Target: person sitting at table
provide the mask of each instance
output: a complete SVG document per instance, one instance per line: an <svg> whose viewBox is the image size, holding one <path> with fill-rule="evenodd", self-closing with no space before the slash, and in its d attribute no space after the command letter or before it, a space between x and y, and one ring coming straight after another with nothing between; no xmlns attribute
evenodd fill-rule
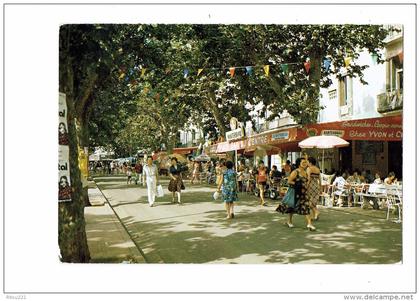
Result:
<svg viewBox="0 0 420 301"><path fill-rule="evenodd" d="M361 182L361 180L359 176L358 171L354 171L353 175L352 175L347 178L347 182L351 184L360 184Z"/></svg>
<svg viewBox="0 0 420 301"><path fill-rule="evenodd" d="M371 183L373 182L375 178L374 179L374 175L372 175L370 170L366 170L365 173L365 175L364 176L366 181L364 182L367 183Z"/></svg>
<svg viewBox="0 0 420 301"><path fill-rule="evenodd" d="M337 176L334 180L332 185L335 187L334 195L333 199L333 203L334 203L340 207L344 206L343 205L342 197L348 197L348 191L346 191L346 185L347 187L349 183L346 180L346 173L344 172L340 175L342 176ZM335 203L335 196L338 196L338 199Z"/></svg>
<svg viewBox="0 0 420 301"><path fill-rule="evenodd" d="M368 183L368 179L366 171L363 170L360 174L359 177L360 183Z"/></svg>
<svg viewBox="0 0 420 301"><path fill-rule="evenodd" d="M383 183L379 172L376 172L375 174L375 178L373 182L373 184L381 184Z"/></svg>
<svg viewBox="0 0 420 301"><path fill-rule="evenodd" d="M397 184L395 183L399 180L396 177L394 172L390 172L388 175L388 177L384 179L384 184L388 185Z"/></svg>

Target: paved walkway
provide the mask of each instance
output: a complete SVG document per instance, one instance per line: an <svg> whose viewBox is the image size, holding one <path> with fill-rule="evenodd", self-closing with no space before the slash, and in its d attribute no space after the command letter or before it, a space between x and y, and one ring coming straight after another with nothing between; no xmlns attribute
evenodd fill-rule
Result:
<svg viewBox="0 0 420 301"><path fill-rule="evenodd" d="M87 239L91 257L91 262L104 263L139 262L144 262L144 258L116 215L98 188L91 188L88 190L90 202L94 205L85 208L85 215Z"/></svg>
<svg viewBox="0 0 420 301"><path fill-rule="evenodd" d="M213 187L187 185L187 189L183 194L183 205L172 204L169 193L158 199L155 207L148 207L146 189L140 186L126 184L124 177L103 177L94 179L125 226L138 247L144 252L146 262L153 263L396 263L402 260L402 234L401 225L386 221L384 212L367 211L357 208L323 209L319 220L316 224L317 232L308 232L305 228L304 218L298 215L294 217L295 229L288 229L283 224L287 217L274 212L276 205L273 201L268 207L258 206L256 197L242 195L235 211L236 215L234 220L226 220L223 204L212 199Z"/></svg>

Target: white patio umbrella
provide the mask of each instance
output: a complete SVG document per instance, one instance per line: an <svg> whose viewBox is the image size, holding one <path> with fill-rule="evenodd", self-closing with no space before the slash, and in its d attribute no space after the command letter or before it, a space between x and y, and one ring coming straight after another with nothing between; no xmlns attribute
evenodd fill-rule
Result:
<svg viewBox="0 0 420 301"><path fill-rule="evenodd" d="M306 149L311 148L323 149L322 160L322 166L321 168L323 171L324 167L324 150L327 149L344 147L349 146L349 142L339 137L335 136L328 136L324 135L326 136L313 136L306 139L302 141L298 144L300 148Z"/></svg>
<svg viewBox="0 0 420 301"><path fill-rule="evenodd" d="M209 156L204 153L200 154L200 155L195 157L194 160L195 161L204 162L209 161L212 159Z"/></svg>

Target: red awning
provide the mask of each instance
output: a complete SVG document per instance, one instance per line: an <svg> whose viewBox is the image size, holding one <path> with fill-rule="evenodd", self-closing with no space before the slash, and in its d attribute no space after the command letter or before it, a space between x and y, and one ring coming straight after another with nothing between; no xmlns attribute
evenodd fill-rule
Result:
<svg viewBox="0 0 420 301"><path fill-rule="evenodd" d="M390 116L384 117L363 119L324 123L309 125L302 129L299 129L298 134L298 140L300 141L310 136L323 135L334 135L347 140L357 140L380 141L402 141L402 118L401 114L396 116Z"/></svg>
<svg viewBox="0 0 420 301"><path fill-rule="evenodd" d="M188 147L184 148L175 148L173 149L173 153L185 155L190 154L198 148L196 147Z"/></svg>

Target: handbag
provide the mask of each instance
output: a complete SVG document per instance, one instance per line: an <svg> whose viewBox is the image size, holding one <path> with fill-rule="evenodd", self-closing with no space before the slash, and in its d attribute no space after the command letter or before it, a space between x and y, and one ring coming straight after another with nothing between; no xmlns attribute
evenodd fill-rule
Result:
<svg viewBox="0 0 420 301"><path fill-rule="evenodd" d="M288 207L290 208L294 208L295 206L295 191L293 187L289 187L283 199L282 198L282 203Z"/></svg>
<svg viewBox="0 0 420 301"><path fill-rule="evenodd" d="M158 185L157 188L157 197L163 197L164 195L164 193L162 185Z"/></svg>

